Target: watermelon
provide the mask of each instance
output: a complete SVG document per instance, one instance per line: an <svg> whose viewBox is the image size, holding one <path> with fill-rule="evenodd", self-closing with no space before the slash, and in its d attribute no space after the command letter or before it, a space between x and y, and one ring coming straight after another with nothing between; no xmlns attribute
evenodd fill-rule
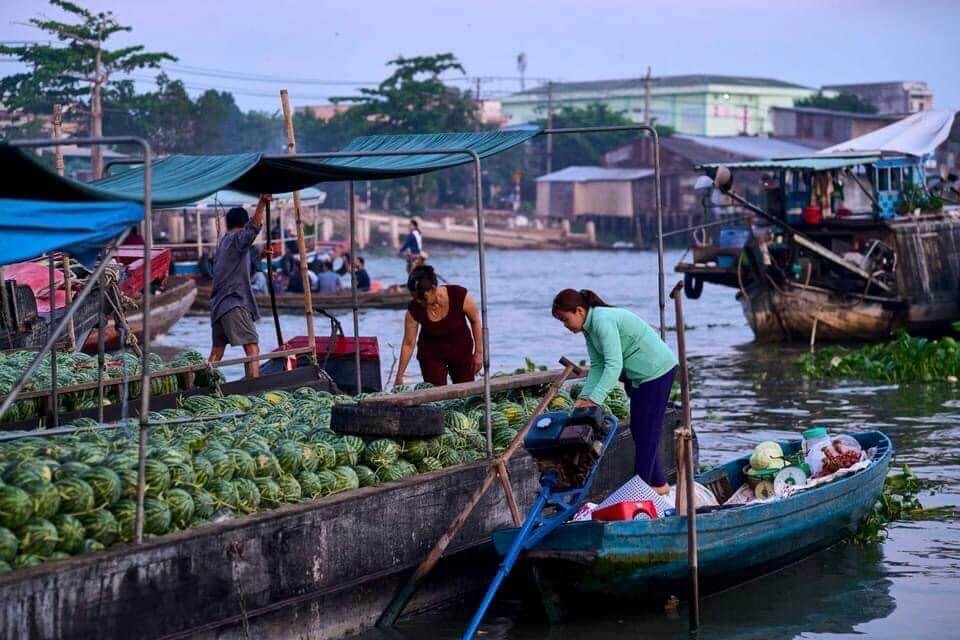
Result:
<svg viewBox="0 0 960 640"><path fill-rule="evenodd" d="M31 554L43 557L47 556L55 550L58 540L58 530L49 520L33 517L18 529L19 539L19 549L21 554Z"/></svg>
<svg viewBox="0 0 960 640"><path fill-rule="evenodd" d="M461 457L464 463L470 463L478 461L483 459L487 456L485 452L474 449L468 449L460 452Z"/></svg>
<svg viewBox="0 0 960 640"><path fill-rule="evenodd" d="M389 482L401 480L405 477L405 468L395 463L393 464L385 466L377 470L377 477L382 482Z"/></svg>
<svg viewBox="0 0 960 640"><path fill-rule="evenodd" d="M107 467L116 471L123 469L138 469L138 452L132 449L127 450L122 450L109 454L103 461L102 466ZM79 465L83 463L70 462L64 465ZM89 465L82 465L88 469Z"/></svg>
<svg viewBox="0 0 960 640"><path fill-rule="evenodd" d="M416 463L429 456L429 445L427 440L412 440L405 443L403 447L403 453L404 457L413 462Z"/></svg>
<svg viewBox="0 0 960 640"><path fill-rule="evenodd" d="M194 503L194 523L198 520L204 521L209 519L214 513L216 509L216 504L212 495L204 489L194 488L188 491Z"/></svg>
<svg viewBox="0 0 960 640"><path fill-rule="evenodd" d="M317 469L333 469L336 465L336 451L330 442L318 441L312 445L316 457L318 462Z"/></svg>
<svg viewBox="0 0 960 640"><path fill-rule="evenodd" d="M514 402L503 402L498 405L497 409L507 420L511 427L523 422L526 414L524 408L520 405ZM491 418L493 418L493 414L491 414Z"/></svg>
<svg viewBox="0 0 960 640"><path fill-rule="evenodd" d="M262 507L271 508L278 506L284 501L284 497L279 485L273 478L267 477L257 477L255 482L260 493L261 503Z"/></svg>
<svg viewBox="0 0 960 640"><path fill-rule="evenodd" d="M49 483L53 478L53 474L49 467L37 463L37 462L30 460L18 462L6 469L3 475L3 480L6 484L23 488L27 484L37 481Z"/></svg>
<svg viewBox="0 0 960 640"><path fill-rule="evenodd" d="M13 570L13 567L7 562L3 560L0 560L0 575L7 573Z"/></svg>
<svg viewBox="0 0 960 640"><path fill-rule="evenodd" d="M353 469L357 475L360 487L364 487L371 486L377 483L377 479L373 470L366 466L362 465L357 465L353 467Z"/></svg>
<svg viewBox="0 0 960 640"><path fill-rule="evenodd" d="M105 546L108 546L116 540L119 532L119 525L115 517L112 512L105 509L98 509L87 513L77 515L77 517L83 525L84 529L89 537L99 542Z"/></svg>
<svg viewBox="0 0 960 640"><path fill-rule="evenodd" d="M214 499L218 509L238 509L237 505L239 501L239 495L236 487L231 481L218 478L214 478L205 487Z"/></svg>
<svg viewBox="0 0 960 640"><path fill-rule="evenodd" d="M176 446L181 449L188 451L192 454L196 454L204 450L207 444L208 438L208 434L199 429L187 428L182 431L176 442Z"/></svg>
<svg viewBox="0 0 960 640"><path fill-rule="evenodd" d="M60 480L71 477L81 477L90 470L90 466L80 462L74 461L69 461L60 465L54 474L54 480Z"/></svg>
<svg viewBox="0 0 960 640"><path fill-rule="evenodd" d="M100 466L102 467L93 467L81 478L90 485L94 493L94 498L95 504L99 507L112 505L121 497L123 486L121 479L116 472L109 468ZM96 538L96 536L90 536Z"/></svg>
<svg viewBox="0 0 960 640"><path fill-rule="evenodd" d="M82 523L77 517L67 514L57 514L50 519L51 523L57 528L58 538L57 549L70 554L78 553L86 535L86 531Z"/></svg>
<svg viewBox="0 0 960 640"><path fill-rule="evenodd" d="M201 455L196 455L193 460L192 468L194 472L194 477L196 485L202 487L206 485L214 475L214 469L213 465L209 459Z"/></svg>
<svg viewBox="0 0 960 640"><path fill-rule="evenodd" d="M82 546L82 553L90 553L104 550L105 546L97 540L91 539L85 539Z"/></svg>
<svg viewBox="0 0 960 640"><path fill-rule="evenodd" d="M358 463L358 455L350 445L342 438L333 443L332 443L336 456L336 466L351 466Z"/></svg>
<svg viewBox="0 0 960 640"><path fill-rule="evenodd" d="M95 495L93 489L88 483L81 479L71 477L58 481L54 483L60 495L61 503L60 511L63 513L80 513L92 510L95 504Z"/></svg>
<svg viewBox="0 0 960 640"><path fill-rule="evenodd" d="M170 486L170 474L169 469L166 464L158 460L150 459L145 461L145 470L144 474L145 484L145 494L152 497L157 497Z"/></svg>
<svg viewBox="0 0 960 640"><path fill-rule="evenodd" d="M256 465L250 454L240 449L230 449L227 454L231 459L236 470L234 476L235 479L239 478L252 479L256 476Z"/></svg>
<svg viewBox="0 0 960 640"><path fill-rule="evenodd" d="M127 543L135 538L135 523L137 506L135 500L128 498L123 498L114 504L111 510L117 522L118 539Z"/></svg>
<svg viewBox="0 0 960 640"><path fill-rule="evenodd" d="M350 450L355 458L358 460L363 453L366 445L362 438L352 435L342 435L342 440Z"/></svg>
<svg viewBox="0 0 960 640"><path fill-rule="evenodd" d="M22 487L30 496L33 502L32 509L35 516L45 519L49 519L57 513L60 507L60 498L59 493L56 487L49 483L37 480L35 480Z"/></svg>
<svg viewBox="0 0 960 640"><path fill-rule="evenodd" d="M547 405L547 409L551 411L570 411L573 407L573 401L571 397L560 389Z"/></svg>
<svg viewBox="0 0 960 640"><path fill-rule="evenodd" d="M137 499L138 481L138 475L136 470L130 469L122 469L116 472L122 484L121 496L134 499Z"/></svg>
<svg viewBox="0 0 960 640"><path fill-rule="evenodd" d="M173 488L164 493L163 500L170 512L173 525L179 528L186 528L193 519L195 509L195 505L192 497L187 491L179 488Z"/></svg>
<svg viewBox="0 0 960 640"><path fill-rule="evenodd" d="M417 469L413 464L406 460L401 458L396 464L400 467L406 477L412 476L417 474Z"/></svg>
<svg viewBox="0 0 960 640"><path fill-rule="evenodd" d="M259 509L261 497L256 484L253 480L245 477L234 479L233 483L236 488L238 498L237 503L237 509L248 514L254 513Z"/></svg>
<svg viewBox="0 0 960 640"><path fill-rule="evenodd" d="M12 564L13 569L37 566L43 563L43 558L33 554L22 553L17 556Z"/></svg>
<svg viewBox="0 0 960 640"><path fill-rule="evenodd" d="M211 479L216 479L229 481L233 479L236 470L232 458L222 451L212 450L208 446L208 450L203 455L212 463L213 469L213 474Z"/></svg>
<svg viewBox="0 0 960 640"><path fill-rule="evenodd" d="M314 499L324 495L324 483L320 477L319 473L327 473L331 475L329 471L312 472L304 471L299 474L298 481L301 487L302 496L307 498ZM334 477L328 481L331 485L336 482Z"/></svg>
<svg viewBox="0 0 960 640"><path fill-rule="evenodd" d="M186 463L176 463L167 466L170 472L171 482L171 487L178 488L188 488L196 484L195 472L192 466Z"/></svg>
<svg viewBox="0 0 960 640"><path fill-rule="evenodd" d="M276 456L281 469L287 474L298 474L303 468L304 447L301 443L290 440L284 440L278 444L275 450Z"/></svg>
<svg viewBox="0 0 960 640"><path fill-rule="evenodd" d="M301 501L303 493L302 487L296 478L291 475L281 475L277 481L283 495L283 501L290 503L296 503Z"/></svg>
<svg viewBox="0 0 960 640"><path fill-rule="evenodd" d="M495 450L502 450L509 446L518 433L515 429L507 428L505 429L500 429L493 434L493 443Z"/></svg>
<svg viewBox="0 0 960 640"><path fill-rule="evenodd" d="M443 468L443 464L436 458L427 456L416 463L417 470L421 473L425 473L439 470Z"/></svg>
<svg viewBox="0 0 960 640"><path fill-rule="evenodd" d="M0 527L0 561L7 562L12 562L19 548L19 539L8 529L4 527Z"/></svg>
<svg viewBox="0 0 960 640"><path fill-rule="evenodd" d="M463 463L463 459L459 451L452 449L444 449L437 458L444 467L456 466Z"/></svg>
<svg viewBox="0 0 960 640"><path fill-rule="evenodd" d="M155 452L151 457L166 465L179 464L185 464L190 462L190 457L188 453L175 448L171 448L164 443L159 445L164 448Z"/></svg>
<svg viewBox="0 0 960 640"><path fill-rule="evenodd" d="M270 452L268 446L255 453L251 453L255 469L255 479L266 478L270 478L279 475L280 471L279 463L274 455Z"/></svg>
<svg viewBox="0 0 960 640"><path fill-rule="evenodd" d="M143 527L144 533L156 535L162 535L168 532L171 525L172 515L169 509L163 501L153 497L147 497L144 501L144 518Z"/></svg>
<svg viewBox="0 0 960 640"><path fill-rule="evenodd" d="M336 483L334 489L337 492L345 491L355 489L359 487L359 478L351 466L337 466L332 472L336 478Z"/></svg>
<svg viewBox="0 0 960 640"><path fill-rule="evenodd" d="M105 447L90 442L77 445L73 450L72 455L72 459L79 462L90 465L97 465L103 462L108 452Z"/></svg>
<svg viewBox="0 0 960 640"><path fill-rule="evenodd" d="M461 435L465 435L475 430L475 425L473 420L466 415L458 411L450 411L445 416L445 423L448 430Z"/></svg>
<svg viewBox="0 0 960 640"><path fill-rule="evenodd" d="M363 459L365 463L374 468L379 468L396 462L400 454L400 448L395 441L385 438L372 441L366 447L363 453Z"/></svg>

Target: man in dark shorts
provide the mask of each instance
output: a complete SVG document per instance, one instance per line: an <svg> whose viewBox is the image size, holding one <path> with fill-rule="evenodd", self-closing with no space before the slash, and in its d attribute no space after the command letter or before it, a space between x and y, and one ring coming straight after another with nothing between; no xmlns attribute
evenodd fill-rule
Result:
<svg viewBox="0 0 960 640"><path fill-rule="evenodd" d="M222 360L227 345L242 346L247 356L259 355L258 336L255 325L259 313L251 286L249 252L262 227L267 203L272 197L264 193L259 199L252 221L244 208L238 207L230 209L226 216L226 233L220 241L214 258L213 279L210 301L213 344L209 358L210 363ZM253 360L245 364L247 376L253 378L259 376L259 361Z"/></svg>

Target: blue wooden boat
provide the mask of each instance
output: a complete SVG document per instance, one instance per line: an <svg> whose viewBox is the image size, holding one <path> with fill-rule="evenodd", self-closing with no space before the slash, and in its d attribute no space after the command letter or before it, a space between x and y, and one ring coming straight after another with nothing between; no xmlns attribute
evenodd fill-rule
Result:
<svg viewBox="0 0 960 640"><path fill-rule="evenodd" d="M867 432L854 435L864 450L876 449L870 465L861 471L783 499L697 512L701 593L717 591L783 567L851 536L880 495L893 450L889 437L879 432ZM594 609L617 602L644 603L659 607L667 596L686 594L687 566L686 516L678 515L652 520L565 523L527 553L548 617L557 622L578 608ZM719 466L697 477L698 482L708 485L726 477L734 490L746 480L742 472L750 457L744 457ZM493 541L500 555L506 552L517 529L496 531ZM800 440L780 443L786 456L799 451Z"/></svg>

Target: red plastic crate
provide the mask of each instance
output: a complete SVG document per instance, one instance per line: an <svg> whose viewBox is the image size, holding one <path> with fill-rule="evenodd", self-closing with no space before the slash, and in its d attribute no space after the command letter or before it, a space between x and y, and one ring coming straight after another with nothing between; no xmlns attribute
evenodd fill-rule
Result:
<svg viewBox="0 0 960 640"><path fill-rule="evenodd" d="M591 513L592 520L601 521L615 521L632 520L641 512L645 513L652 519L657 518L657 511L652 501L646 500L641 501L629 501L619 502L604 508L596 510Z"/></svg>
<svg viewBox="0 0 960 640"><path fill-rule="evenodd" d="M361 360L379 360L379 346L377 337L359 337L359 344ZM352 337L338 337L330 356L354 356L354 341ZM286 342L283 346L282 350L302 348L308 345L307 336L297 336ZM322 358L326 353L331 339L327 336L315 336L315 342L317 355Z"/></svg>

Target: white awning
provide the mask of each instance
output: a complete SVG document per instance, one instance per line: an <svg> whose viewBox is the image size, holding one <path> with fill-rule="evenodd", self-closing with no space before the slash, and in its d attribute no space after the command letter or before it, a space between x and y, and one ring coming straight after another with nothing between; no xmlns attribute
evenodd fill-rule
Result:
<svg viewBox="0 0 960 640"><path fill-rule="evenodd" d="M838 144L819 151L818 155L845 153L872 154L902 154L921 157L934 153L937 147L946 140L952 127L957 112L953 110L947 111L929 111L916 113L902 120L862 136Z"/></svg>

